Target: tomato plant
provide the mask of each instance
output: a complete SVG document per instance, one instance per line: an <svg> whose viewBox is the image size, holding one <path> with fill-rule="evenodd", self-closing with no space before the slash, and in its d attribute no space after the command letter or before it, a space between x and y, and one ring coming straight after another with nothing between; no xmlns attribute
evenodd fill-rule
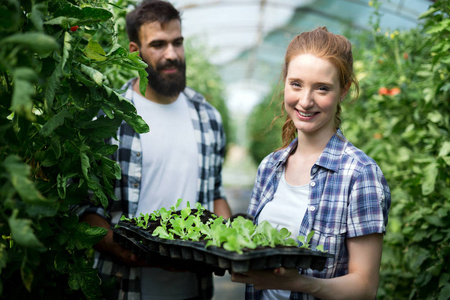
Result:
<svg viewBox="0 0 450 300"><path fill-rule="evenodd" d="M89 262L88 250L106 234L104 229L91 227L79 221L74 206L89 198L94 202L105 205L114 197L111 181L121 176L119 166L107 157L117 149L105 144L102 140L113 136L122 121L128 122L137 132L145 132L149 128L136 113L135 108L120 96L120 91L113 88L108 78L103 72L119 62L131 69L141 71L147 65L116 42L112 21L113 14L103 6L104 1L41 1L2 1L0 8L0 148L0 264L1 275L0 294L2 299L55 299L82 298L95 299L101 297L101 283L96 271ZM102 39L102 45L96 40L103 29L110 32L109 39Z"/></svg>
<svg viewBox="0 0 450 300"><path fill-rule="evenodd" d="M378 299L450 299L450 245L450 188L450 147L449 138L450 118L449 49L450 41L449 18L450 8L447 1L437 1L421 16L419 25L416 29L390 34L379 33L375 25L372 35L360 39L355 63L357 74L365 74L360 79L361 94L359 100L345 107L343 113L344 134L359 147L375 159L382 169L391 188L392 203L382 262ZM373 61L375 57L382 60L383 64ZM386 94L379 91L384 87L388 87Z"/></svg>

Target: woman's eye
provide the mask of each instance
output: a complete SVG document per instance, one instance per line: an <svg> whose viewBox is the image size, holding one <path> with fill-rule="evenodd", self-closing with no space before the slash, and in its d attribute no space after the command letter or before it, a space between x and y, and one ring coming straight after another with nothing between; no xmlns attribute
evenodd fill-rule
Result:
<svg viewBox="0 0 450 300"><path fill-rule="evenodd" d="M291 86L296 87L301 87L301 85L297 82L291 82Z"/></svg>
<svg viewBox="0 0 450 300"><path fill-rule="evenodd" d="M321 86L317 88L319 89L317 90L324 91L329 91L329 87L325 86Z"/></svg>

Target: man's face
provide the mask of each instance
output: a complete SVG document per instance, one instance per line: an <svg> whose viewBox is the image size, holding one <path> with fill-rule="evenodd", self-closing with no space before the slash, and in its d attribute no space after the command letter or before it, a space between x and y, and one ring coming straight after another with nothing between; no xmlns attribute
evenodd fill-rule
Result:
<svg viewBox="0 0 450 300"><path fill-rule="evenodd" d="M185 60L183 42L183 37L181 33L181 25L179 20L172 20L163 26L158 22L147 23L141 26L139 36L141 45L139 48L140 55L144 62L148 64L147 70L148 74L149 86L162 96L171 97L176 96L183 91L186 85L185 66Z"/></svg>

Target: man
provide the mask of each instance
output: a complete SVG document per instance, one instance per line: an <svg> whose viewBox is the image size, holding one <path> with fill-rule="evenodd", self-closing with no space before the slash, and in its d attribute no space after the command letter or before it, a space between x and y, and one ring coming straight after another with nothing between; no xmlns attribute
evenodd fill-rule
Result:
<svg viewBox="0 0 450 300"><path fill-rule="evenodd" d="M143 96L139 90L139 78L130 80L125 86L126 90L125 97L134 103L140 116L149 124L150 132L138 135L127 123L122 124L118 132L118 141L111 139L111 143L119 146L113 158L121 164L123 178L115 183L115 194L119 201L112 201L106 212L101 208L90 208L84 212L82 219L93 226L99 226L109 229L107 236L97 245L96 265L103 280L114 277L118 280L111 299L203 299L212 297L212 275L202 276L189 272L173 272L160 268L148 266L129 251L113 242L110 228L116 224L122 215L132 217L151 212L157 209L174 205L179 198L183 199L182 208L189 201L192 208L195 202L199 202L208 209L226 218L230 217L230 210L225 198L221 181L221 170L224 157L225 138L220 115L202 96L186 86L184 49L180 13L167 1L145 1L127 16L127 31L130 41L129 48L131 52L138 51L140 56L148 65L148 85Z"/></svg>

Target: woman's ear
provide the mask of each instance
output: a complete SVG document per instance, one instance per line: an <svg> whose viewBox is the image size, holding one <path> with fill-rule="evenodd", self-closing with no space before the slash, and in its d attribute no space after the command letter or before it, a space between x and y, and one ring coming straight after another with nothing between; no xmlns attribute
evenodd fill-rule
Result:
<svg viewBox="0 0 450 300"><path fill-rule="evenodd" d="M138 44L134 42L130 42L129 45L129 51L130 53L138 51L136 52L139 52L139 46Z"/></svg>

